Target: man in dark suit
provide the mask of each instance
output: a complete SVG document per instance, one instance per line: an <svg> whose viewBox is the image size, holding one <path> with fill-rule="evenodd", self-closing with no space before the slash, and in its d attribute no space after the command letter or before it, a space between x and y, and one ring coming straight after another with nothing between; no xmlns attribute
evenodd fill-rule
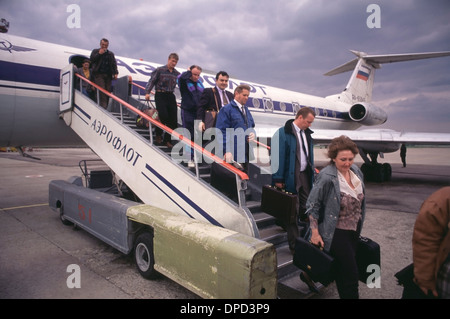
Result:
<svg viewBox="0 0 450 319"><path fill-rule="evenodd" d="M216 74L216 84L214 88L208 88L204 89L203 93L200 99L199 106L197 109L197 115L196 119L200 121L199 123L198 130L202 132L211 127L214 127L216 122L216 118L212 121L208 121L211 115L211 111L215 111L217 116L218 111L225 105L229 104L234 98L233 93L226 90L228 86L229 75L225 71L221 71Z"/></svg>
<svg viewBox="0 0 450 319"><path fill-rule="evenodd" d="M298 195L297 209L296 216L291 219L294 223L287 226L288 240L291 251L294 252L295 240L299 235L297 221L299 216L301 221L306 222L307 218L305 213L306 209L306 202L313 184L314 172L313 141L311 135L313 132L309 129L315 118L315 113L310 107L302 107L297 113L295 119L288 120L274 135L272 139L272 147L271 162L273 175L272 176L272 184L278 188L284 189L288 192Z"/></svg>
<svg viewBox="0 0 450 319"><path fill-rule="evenodd" d="M92 51L90 56L90 60L92 64L93 77L95 83L109 92L113 91L112 90L112 80L117 79L118 75L117 63L113 52L108 50L109 42L107 39L103 38L100 42L100 48ZM101 92L97 92L100 94L100 104L103 108L107 109L109 97L105 94Z"/></svg>

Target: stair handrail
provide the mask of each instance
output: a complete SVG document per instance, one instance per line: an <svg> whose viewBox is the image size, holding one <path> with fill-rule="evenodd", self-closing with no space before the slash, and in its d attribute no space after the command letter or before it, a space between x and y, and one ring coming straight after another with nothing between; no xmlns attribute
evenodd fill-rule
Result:
<svg viewBox="0 0 450 319"><path fill-rule="evenodd" d="M120 98L109 92L103 88L79 74L75 73L76 76L80 78L80 80L87 82L87 83L108 96L135 113L144 118L154 125L160 128L166 132L170 134L184 143L191 146L192 148L205 155L219 164L235 174L242 180L249 180L248 175L244 172L234 167L234 166L208 151L199 145L189 139L166 126L160 122L155 120L149 116ZM133 83L131 80L131 77L128 79Z"/></svg>

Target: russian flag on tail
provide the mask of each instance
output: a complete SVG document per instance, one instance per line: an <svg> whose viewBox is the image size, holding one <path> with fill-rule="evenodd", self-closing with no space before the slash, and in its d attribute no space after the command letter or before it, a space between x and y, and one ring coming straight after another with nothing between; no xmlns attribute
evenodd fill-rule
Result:
<svg viewBox="0 0 450 319"><path fill-rule="evenodd" d="M363 81L367 81L369 77L370 73L370 69L367 67L363 65L362 68L367 69L365 70L359 69L357 74L356 77L357 78L363 80Z"/></svg>

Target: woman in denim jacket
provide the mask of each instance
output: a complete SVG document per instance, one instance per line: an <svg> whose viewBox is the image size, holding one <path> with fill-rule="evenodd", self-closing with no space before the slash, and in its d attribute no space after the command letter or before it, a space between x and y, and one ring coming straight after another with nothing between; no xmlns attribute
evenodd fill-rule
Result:
<svg viewBox="0 0 450 319"><path fill-rule="evenodd" d="M346 136L341 136L332 140L328 148L328 156L331 160L329 165L324 168L317 176L306 205L310 224L310 241L314 244L322 247L335 258L336 266L336 284L340 298L358 298L358 271L355 254L357 242L363 225L365 214L365 191L362 171L353 163L355 157L358 153L358 149L355 143Z"/></svg>

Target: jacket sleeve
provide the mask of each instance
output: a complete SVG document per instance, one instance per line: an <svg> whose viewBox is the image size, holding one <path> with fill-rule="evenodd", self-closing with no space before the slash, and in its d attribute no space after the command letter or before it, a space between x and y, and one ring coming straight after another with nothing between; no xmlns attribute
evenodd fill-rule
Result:
<svg viewBox="0 0 450 319"><path fill-rule="evenodd" d="M285 183L284 173L286 160L285 159L286 155L285 134L281 130L277 130L275 134L273 135L271 145L271 157L272 179L272 186L276 183Z"/></svg>
<svg viewBox="0 0 450 319"><path fill-rule="evenodd" d="M413 250L414 275L418 285L429 290L436 289L436 259L441 242L444 237L448 227L446 219L449 214L442 211L444 210L434 201L427 199L423 204L420 210L415 223L412 242Z"/></svg>
<svg viewBox="0 0 450 319"><path fill-rule="evenodd" d="M118 74L117 61L116 61L114 53L109 51L111 56L112 62L112 74L114 75Z"/></svg>
<svg viewBox="0 0 450 319"><path fill-rule="evenodd" d="M97 63L100 57L99 50L100 49L95 49L91 51L90 59L92 64Z"/></svg>
<svg viewBox="0 0 450 319"><path fill-rule="evenodd" d="M205 119L205 111L208 110L210 105L212 104L211 97L214 93L211 88L206 88L203 92L200 99L199 105L197 109L196 115L196 119L201 120L203 123Z"/></svg>
<svg viewBox="0 0 450 319"><path fill-rule="evenodd" d="M312 217L318 221L320 218L320 213L322 209L323 203L323 199L325 191L324 189L326 180L323 176L324 175L319 173L316 178L314 185L311 190L307 200L306 207L306 214Z"/></svg>
<svg viewBox="0 0 450 319"><path fill-rule="evenodd" d="M159 79L159 75L160 69L158 68L151 73L150 78L146 86L145 91L146 94L150 94L151 92L151 91L156 84L158 79Z"/></svg>
<svg viewBox="0 0 450 319"><path fill-rule="evenodd" d="M192 75L192 72L190 71L186 71L184 72L178 76L178 84L180 91L187 91L187 82Z"/></svg>
<svg viewBox="0 0 450 319"><path fill-rule="evenodd" d="M231 128L231 124L230 117L228 113L228 108L223 107L219 112L217 116L216 128L220 130L222 135L222 139L221 140L224 154L227 152L232 152L231 146L229 142L229 138L226 131L227 128Z"/></svg>

